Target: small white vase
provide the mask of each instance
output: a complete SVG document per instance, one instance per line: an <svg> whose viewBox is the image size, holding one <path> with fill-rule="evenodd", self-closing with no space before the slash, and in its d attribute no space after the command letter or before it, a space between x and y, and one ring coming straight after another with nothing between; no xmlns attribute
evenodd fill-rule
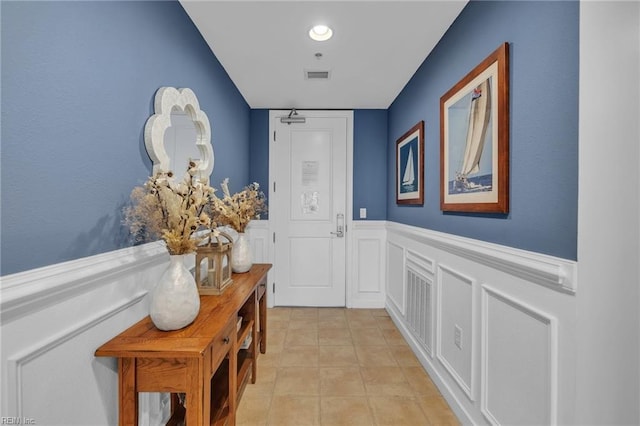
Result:
<svg viewBox="0 0 640 426"><path fill-rule="evenodd" d="M251 268L253 263L252 258L252 254L250 242L245 233L238 233L238 237L234 243L232 249L232 270L236 273L243 273L249 271Z"/></svg>
<svg viewBox="0 0 640 426"><path fill-rule="evenodd" d="M193 276L184 265L184 255L171 255L169 265L151 294L150 315L152 321L157 328L164 331L177 330L189 325L196 317L200 308L200 299L198 290Z"/></svg>

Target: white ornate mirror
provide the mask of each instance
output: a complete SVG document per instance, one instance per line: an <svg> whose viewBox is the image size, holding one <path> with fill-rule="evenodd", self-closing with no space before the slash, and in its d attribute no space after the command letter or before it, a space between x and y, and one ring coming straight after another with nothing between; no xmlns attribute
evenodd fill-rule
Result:
<svg viewBox="0 0 640 426"><path fill-rule="evenodd" d="M185 88L161 87L156 93L154 101L155 114L150 117L145 124L144 137L146 149L153 163L153 174L159 171L172 171L179 180L186 170L188 159L198 160L199 179L208 184L214 163L213 149L211 143L211 129L207 115L201 110L196 96L191 89Z"/></svg>

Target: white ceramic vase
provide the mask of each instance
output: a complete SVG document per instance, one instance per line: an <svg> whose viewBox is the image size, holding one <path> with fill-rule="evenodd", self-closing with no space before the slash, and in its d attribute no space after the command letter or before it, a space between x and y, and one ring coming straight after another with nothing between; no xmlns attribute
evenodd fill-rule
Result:
<svg viewBox="0 0 640 426"><path fill-rule="evenodd" d="M236 273L243 273L249 271L253 265L251 247L249 239L245 233L238 233L238 237L234 243L232 249L232 270Z"/></svg>
<svg viewBox="0 0 640 426"><path fill-rule="evenodd" d="M169 265L151 294L150 315L152 321L157 328L164 331L177 330L189 325L196 317L200 308L200 297L194 277L184 265L184 255L171 255Z"/></svg>

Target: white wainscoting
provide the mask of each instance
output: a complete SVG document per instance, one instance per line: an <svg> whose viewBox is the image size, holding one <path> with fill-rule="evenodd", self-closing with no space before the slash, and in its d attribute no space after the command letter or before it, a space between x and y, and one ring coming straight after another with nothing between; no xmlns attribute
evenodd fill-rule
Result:
<svg viewBox="0 0 640 426"><path fill-rule="evenodd" d="M575 398L575 292L577 285L574 262L398 224L372 221L355 221L352 226L348 294L349 307L385 307L421 362L461 420L472 424L498 424L531 423L560 424L572 423ZM149 313L146 294L169 263L163 243L153 243L3 277L0 290L2 361L1 415L32 419L42 425L108 425L117 423L118 407L117 364L115 359L93 357L96 348ZM153 393L140 397L140 425L156 425L166 419L168 395ZM271 240L267 221L253 221L249 229L255 262L271 262Z"/></svg>
<svg viewBox="0 0 640 426"><path fill-rule="evenodd" d="M477 326L475 322L476 317L475 313L476 309L473 295L476 284L475 280L463 272L442 264L437 267L437 295L436 314L438 326L436 330L437 342L436 352L437 358L451 376L472 402L475 398L474 391L474 360L477 356L477 340L473 331Z"/></svg>
<svg viewBox="0 0 640 426"><path fill-rule="evenodd" d="M32 420L39 425L117 425L118 415L118 379L116 359L94 357L96 348L148 314L147 292L152 288L168 264L169 257L163 243L156 242L2 277L0 287L2 386L1 415ZM144 393L139 399L141 425L157 425L166 421L169 407L168 393ZM252 244L254 263L270 262L268 221L252 221L247 231ZM193 267L194 257L189 256L187 267Z"/></svg>
<svg viewBox="0 0 640 426"><path fill-rule="evenodd" d="M246 230L250 240L252 248L253 259L254 263L271 263L271 252L270 248L272 244L272 237L269 231L269 224L268 220L252 220Z"/></svg>
<svg viewBox="0 0 640 426"><path fill-rule="evenodd" d="M273 247L273 237L269 228L269 220L252 220L246 230L249 237L252 248L253 260L254 263L273 263L273 256L271 248ZM268 307L273 307L273 268L268 272L267 281L268 285L266 294Z"/></svg>
<svg viewBox="0 0 640 426"><path fill-rule="evenodd" d="M482 289L482 330L481 335L483 351L481 362L481 374L483 386L481 409L486 418L493 424L516 424L524 418L531 424L541 425L557 424L557 349L558 345L557 326L557 318L539 310L518 299L485 285ZM510 370L510 374L503 373Z"/></svg>
<svg viewBox="0 0 640 426"><path fill-rule="evenodd" d="M117 425L118 407L118 386L117 359L93 357L96 348L148 314L148 302L146 296L168 264L169 257L163 243L152 243L2 277L0 292L2 356L2 415L32 420L39 425ZM159 424L167 417L168 394L150 393L140 397L140 424L147 425Z"/></svg>
<svg viewBox="0 0 640 426"><path fill-rule="evenodd" d="M405 250L402 245L387 240L386 244L387 250L387 259L386 263L387 269L387 304L392 306L394 311L396 311L401 315L405 315L405 305L406 279L405 268Z"/></svg>
<svg viewBox="0 0 640 426"><path fill-rule="evenodd" d="M350 252L351 260L347 259L348 263L347 273L351 275L347 280L347 308L381 308L385 306L386 293L385 289L386 263L386 221L353 221L350 238L352 248Z"/></svg>
<svg viewBox="0 0 640 426"><path fill-rule="evenodd" d="M575 379L576 291L577 287L576 262L395 223L388 223L386 244L386 308L418 358L462 422L466 424L568 424L574 417Z"/></svg>

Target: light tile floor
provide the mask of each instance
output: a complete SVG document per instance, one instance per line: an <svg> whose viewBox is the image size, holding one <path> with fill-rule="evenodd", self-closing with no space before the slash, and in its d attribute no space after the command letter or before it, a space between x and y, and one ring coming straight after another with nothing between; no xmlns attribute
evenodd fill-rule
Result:
<svg viewBox="0 0 640 426"><path fill-rule="evenodd" d="M303 308L276 308L268 310L267 353L258 357L257 384L248 384L238 407L237 425L301 426L306 425L339 426L386 425L390 426L411 425L459 425L458 421L441 395L414 355L386 312L380 309Z"/></svg>

